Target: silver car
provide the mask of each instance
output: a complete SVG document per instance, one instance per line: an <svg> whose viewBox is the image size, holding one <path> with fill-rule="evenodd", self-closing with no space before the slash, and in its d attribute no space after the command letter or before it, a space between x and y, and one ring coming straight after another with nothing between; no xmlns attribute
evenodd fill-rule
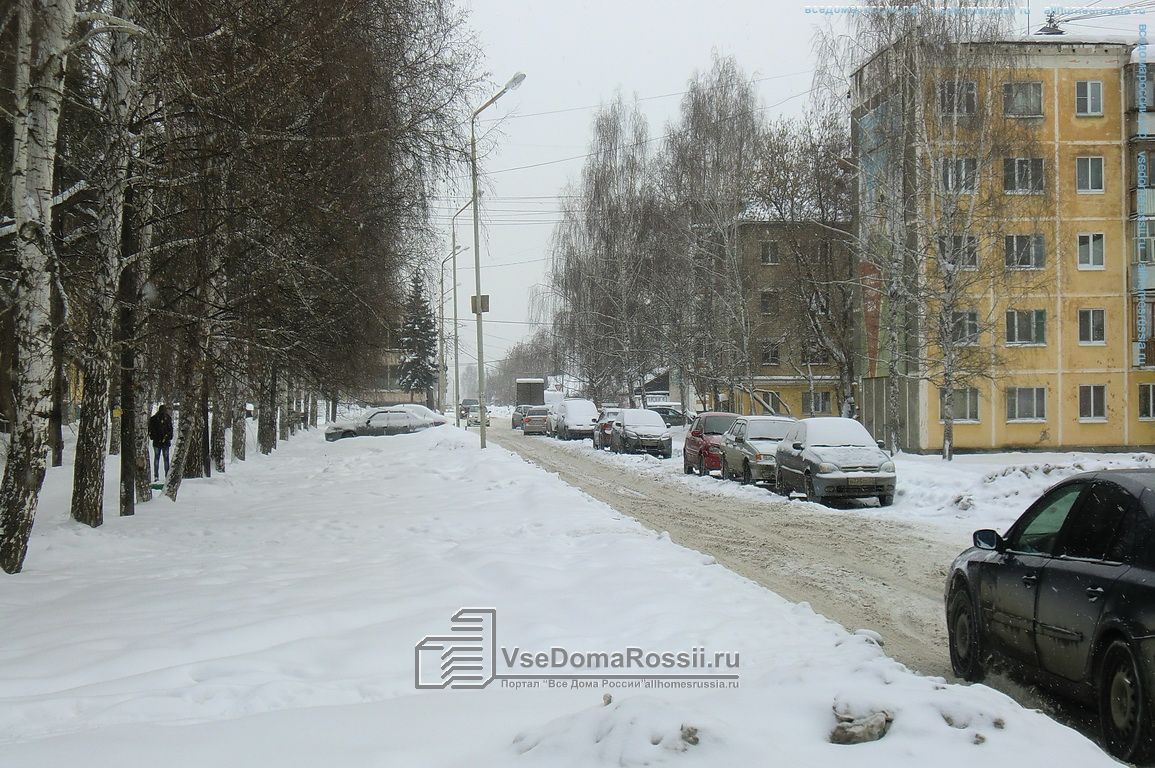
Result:
<svg viewBox="0 0 1155 768"><path fill-rule="evenodd" d="M794 418L779 416L746 416L738 418L722 436L722 478L727 479L739 479L745 484L763 481L773 484L776 480L776 452L778 444L795 422Z"/></svg>
<svg viewBox="0 0 1155 768"><path fill-rule="evenodd" d="M434 422L402 408L394 407L393 408L374 410L365 417L331 424L326 428L325 439L331 442L341 439L362 436L385 436L410 433L434 426Z"/></svg>

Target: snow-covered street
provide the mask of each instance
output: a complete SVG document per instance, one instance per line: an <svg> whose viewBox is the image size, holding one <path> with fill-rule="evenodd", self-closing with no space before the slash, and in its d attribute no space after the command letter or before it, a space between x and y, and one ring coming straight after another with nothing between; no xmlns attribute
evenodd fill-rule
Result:
<svg viewBox="0 0 1155 768"><path fill-rule="evenodd" d="M725 569L711 557L677 545L501 448L476 451L476 435L447 427L407 436L324 442L319 430L293 438L271 458L257 456L210 480L187 482L178 505L160 499L92 531L67 521L68 469L50 471L26 571L0 583L0 626L9 627L0 656L0 765L347 766L758 764L772 755L782 764L943 765L1049 763L1109 765L1108 757L1084 737L984 686L963 687L910 673L870 641ZM464 606L496 609L496 641L503 649L536 652L558 647L605 653L628 647L667 652L700 648L739 655L739 687L696 689L595 686L578 690L497 678L483 690L415 690L415 647L426 635L445 635L452 615ZM837 712L847 716L889 715L894 720L882 740L852 747L829 743Z"/></svg>

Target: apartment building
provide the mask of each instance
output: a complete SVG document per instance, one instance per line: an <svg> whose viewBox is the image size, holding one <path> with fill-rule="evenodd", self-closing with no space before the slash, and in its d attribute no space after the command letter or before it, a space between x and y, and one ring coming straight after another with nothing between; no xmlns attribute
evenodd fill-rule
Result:
<svg viewBox="0 0 1155 768"><path fill-rule="evenodd" d="M748 385L735 391L733 407L742 413L774 413L794 416L839 415L843 404L837 365L824 344L820 344L805 317L807 297L805 291L826 291L820 283L852 275L851 250L845 238L818 224L770 220L763 216L749 215L739 223L739 250L745 276L747 313L751 326L751 361L754 395L752 409Z"/></svg>
<svg viewBox="0 0 1155 768"><path fill-rule="evenodd" d="M1155 303L1155 198L1148 161L1155 144L1155 89L1148 90L1143 110L1142 50L1133 39L1041 35L1015 40L970 44L1009 64L975 68L973 75L923 65L900 87L880 91L874 69L885 65L886 52L854 73L852 94L854 151L861 173L854 226L867 285L879 260L868 253L894 223L874 214L887 194L901 194L905 221L927 222L960 199L983 198L987 213L975 227L933 232L931 226L903 228L903 282L933 282L945 248L957 270L988 270L953 314L953 342L964 339L981 366L971 366L955 379L953 445L961 449L1045 449L1149 447L1155 440ZM887 404L893 370L901 400L896 428L906 451L939 451L944 441L941 382L947 343L936 343L927 306L893 309L886 290L864 291L865 318L859 340L863 375L860 402L864 423L878 436L890 425ZM956 127L961 123L967 131L1015 136L971 157ZM886 137L897 129L921 140L896 145ZM907 295L900 302L940 301ZM937 257L919 261L916 254L937 252Z"/></svg>

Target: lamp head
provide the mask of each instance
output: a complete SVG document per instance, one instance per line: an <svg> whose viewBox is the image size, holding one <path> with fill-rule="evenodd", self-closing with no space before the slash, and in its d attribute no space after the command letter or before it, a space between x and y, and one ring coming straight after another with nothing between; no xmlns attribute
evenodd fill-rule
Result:
<svg viewBox="0 0 1155 768"><path fill-rule="evenodd" d="M506 85L502 91L509 91L516 90L526 78L525 74L521 72L517 72Z"/></svg>

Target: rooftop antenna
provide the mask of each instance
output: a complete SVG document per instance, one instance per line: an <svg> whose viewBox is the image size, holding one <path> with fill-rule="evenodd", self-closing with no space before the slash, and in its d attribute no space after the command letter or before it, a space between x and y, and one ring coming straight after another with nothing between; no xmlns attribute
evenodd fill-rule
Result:
<svg viewBox="0 0 1155 768"><path fill-rule="evenodd" d="M1034 33L1040 35L1062 35L1066 33L1058 26L1059 22L1057 18L1054 10L1048 10L1045 24Z"/></svg>

